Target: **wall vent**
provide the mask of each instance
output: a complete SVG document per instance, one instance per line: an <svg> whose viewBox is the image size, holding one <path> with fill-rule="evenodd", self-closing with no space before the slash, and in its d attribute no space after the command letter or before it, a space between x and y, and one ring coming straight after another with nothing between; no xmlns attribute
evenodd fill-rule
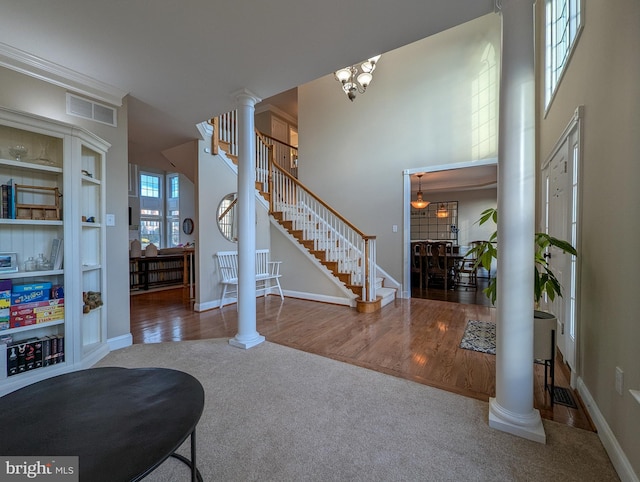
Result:
<svg viewBox="0 0 640 482"><path fill-rule="evenodd" d="M66 99L67 114L83 118L88 119L115 127L117 127L117 111L115 108L79 97L67 92Z"/></svg>

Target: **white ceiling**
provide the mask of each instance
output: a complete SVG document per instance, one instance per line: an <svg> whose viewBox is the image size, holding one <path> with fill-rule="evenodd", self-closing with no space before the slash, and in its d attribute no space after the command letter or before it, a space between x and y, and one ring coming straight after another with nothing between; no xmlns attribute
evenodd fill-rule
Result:
<svg viewBox="0 0 640 482"><path fill-rule="evenodd" d="M234 108L233 93L245 88L264 99L325 75L341 67L408 44L493 11L495 0L404 0L371 2L342 0L272 0L266 3L247 0L118 0L98 1L76 0L0 0L0 64L16 69L15 54L28 58L39 68L61 67L58 77L76 72L104 84L105 91L128 94L130 156L156 153L198 137L195 124Z"/></svg>
<svg viewBox="0 0 640 482"><path fill-rule="evenodd" d="M433 172L418 173L423 175L420 179L421 188L426 199L429 193L472 190L497 188L497 165L488 165L474 166L457 169L444 170ZM411 175L411 182L412 192L417 192L419 185L417 174Z"/></svg>

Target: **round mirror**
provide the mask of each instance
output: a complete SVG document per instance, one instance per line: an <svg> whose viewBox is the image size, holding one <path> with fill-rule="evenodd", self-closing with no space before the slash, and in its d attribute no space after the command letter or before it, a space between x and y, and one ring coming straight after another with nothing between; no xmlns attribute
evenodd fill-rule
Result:
<svg viewBox="0 0 640 482"><path fill-rule="evenodd" d="M221 233L226 239L232 242L237 242L237 211L236 207L237 203L237 193L230 193L223 198L220 203L217 210L217 223Z"/></svg>

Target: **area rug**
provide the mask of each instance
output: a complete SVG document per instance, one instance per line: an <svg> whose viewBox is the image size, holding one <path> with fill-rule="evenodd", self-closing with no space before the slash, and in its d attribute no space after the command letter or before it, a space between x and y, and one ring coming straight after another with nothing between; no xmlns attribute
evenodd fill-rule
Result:
<svg viewBox="0 0 640 482"><path fill-rule="evenodd" d="M459 347L461 348L495 355L496 351L496 324L492 322L488 322L475 320L469 320Z"/></svg>

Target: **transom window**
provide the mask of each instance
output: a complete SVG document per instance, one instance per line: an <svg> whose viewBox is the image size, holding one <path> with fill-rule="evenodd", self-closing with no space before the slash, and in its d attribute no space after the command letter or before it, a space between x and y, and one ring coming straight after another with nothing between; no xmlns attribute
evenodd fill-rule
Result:
<svg viewBox="0 0 640 482"><path fill-rule="evenodd" d="M156 198L160 197L160 177L155 175L141 174L140 176L141 196L148 197Z"/></svg>
<svg viewBox="0 0 640 482"><path fill-rule="evenodd" d="M545 11L545 30L546 34L545 43L546 50L545 67L545 108L549 106L562 77L566 65L567 65L583 26L582 21L582 0L546 0Z"/></svg>

